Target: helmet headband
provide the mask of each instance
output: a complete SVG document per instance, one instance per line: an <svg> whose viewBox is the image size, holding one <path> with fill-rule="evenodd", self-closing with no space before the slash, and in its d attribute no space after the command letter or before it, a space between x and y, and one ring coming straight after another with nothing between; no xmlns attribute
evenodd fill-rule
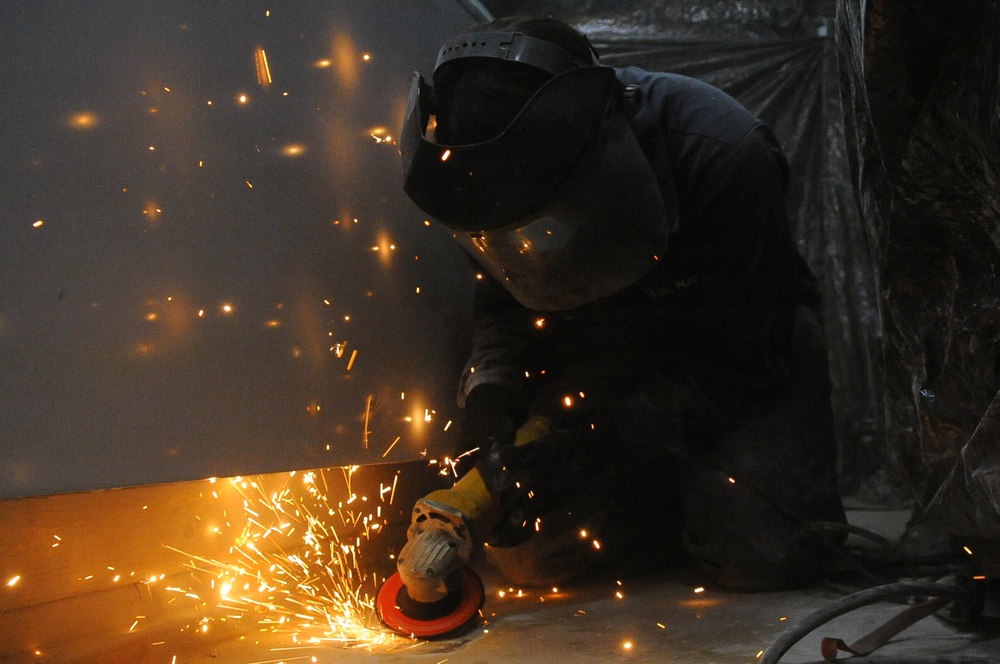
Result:
<svg viewBox="0 0 1000 664"><path fill-rule="evenodd" d="M475 32L460 35L446 42L440 49L434 72L445 63L459 58L482 57L518 62L532 66L555 75L572 68L597 64L596 54L591 51L591 60L583 63L568 51L551 42L515 32Z"/></svg>

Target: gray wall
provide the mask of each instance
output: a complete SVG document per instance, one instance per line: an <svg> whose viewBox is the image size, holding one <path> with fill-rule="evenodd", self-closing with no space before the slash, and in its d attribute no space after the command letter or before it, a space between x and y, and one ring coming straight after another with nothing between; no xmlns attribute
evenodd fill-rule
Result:
<svg viewBox="0 0 1000 664"><path fill-rule="evenodd" d="M224 1L95 0L84 2L7 1L0 5L0 188L0 497L6 497L381 460L398 436L388 461L447 451L455 434L454 384L463 358L472 271L444 231L428 226L401 191L397 147L392 141L402 119L412 69L429 72L439 43L473 21L455 2L398 0L279 3ZM272 83L261 86L254 63L257 46L266 52Z"/></svg>

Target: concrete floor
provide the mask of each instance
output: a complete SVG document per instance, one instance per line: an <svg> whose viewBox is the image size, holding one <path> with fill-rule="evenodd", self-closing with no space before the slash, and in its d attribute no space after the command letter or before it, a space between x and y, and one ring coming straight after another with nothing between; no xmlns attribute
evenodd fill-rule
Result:
<svg viewBox="0 0 1000 664"><path fill-rule="evenodd" d="M756 661L762 651L790 625L843 596L842 592L821 587L793 592L751 594L705 589L676 574L621 582L617 580L597 581L572 589L521 590L513 588L484 570L487 593L483 624L461 637L437 642L416 642L400 639L374 646L301 646L270 633L223 644L186 661L195 664L259 664L279 662L402 662L451 663L597 661L669 662L675 664L730 664ZM872 657L943 654L984 657L984 661L1000 662L1000 639L962 631L933 616L900 633ZM902 609L897 605L881 603L846 615L804 638L780 660L785 663L821 662L820 641L825 636L840 637L849 642L861 637ZM893 539L900 534L909 512L880 510L851 510L851 522Z"/></svg>
<svg viewBox="0 0 1000 664"><path fill-rule="evenodd" d="M0 502L0 632L0 662L219 664L275 664L279 662L470 662L646 661L688 664L755 662L759 653L792 624L842 596L844 591L825 586L793 592L745 594L698 587L697 576L681 571L639 579L607 579L572 588L517 589L482 569L487 592L482 622L458 638L433 642L415 642L380 629L363 598L374 593L376 576L348 586L356 593L359 621L344 628L350 643L331 639L328 625L309 627L315 571L296 577L298 562L309 557L301 539L269 540L280 553L249 561L245 526L269 524L261 505L281 495L280 521L307 532L304 512L315 509L316 487L322 485L329 518L339 521L339 542L361 542L362 522L351 508L363 502L379 515L383 540L363 552L369 558L386 559L402 536L411 503L433 479L424 462L320 471L301 484L300 475L258 476L253 494L246 479L198 482ZM932 616L896 636L877 656L962 653L1000 663L1000 639L981 633L966 633ZM821 661L819 642L826 635L854 641L899 611L899 605L877 604L842 617L807 636L780 660L795 663ZM280 610L247 601L219 601L219 587L229 575L248 573L255 586L262 579L294 589ZM896 540L908 516L905 511L851 509L850 522ZM127 573L140 580L125 583ZM289 498L295 488L303 497Z"/></svg>
<svg viewBox="0 0 1000 664"><path fill-rule="evenodd" d="M726 664L754 662L760 652L791 623L838 597L834 592L817 591L755 595L739 595L711 592L694 594L691 589L669 579L626 587L624 600L613 597L618 585L592 586L541 602L537 594L517 599L490 597L486 608L490 623L464 638L441 642L423 643L402 642L372 648L306 647L274 640L274 635L227 643L186 661L200 664L286 662L411 662L441 663L611 661L668 662L679 664ZM1000 662L1000 644L996 641L972 644L973 637L959 632L934 619L928 619L900 635L877 653L881 655L922 655L941 653L981 654ZM850 640L863 635L898 609L882 605L841 618L822 634L815 633L788 652L782 662L814 662L821 660L819 642L822 636L833 635Z"/></svg>

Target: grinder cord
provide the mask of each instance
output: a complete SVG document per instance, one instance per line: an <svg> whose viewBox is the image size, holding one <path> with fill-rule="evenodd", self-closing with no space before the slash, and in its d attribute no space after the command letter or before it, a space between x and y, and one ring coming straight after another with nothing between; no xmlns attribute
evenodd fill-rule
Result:
<svg viewBox="0 0 1000 664"><path fill-rule="evenodd" d="M759 664L776 664L789 649L809 633L837 617L859 608L885 600L918 596L960 599L969 596L969 590L946 584L926 582L898 582L866 589L840 599L806 617L791 626L769 645L759 658ZM941 656L936 658L920 660L912 658L899 660L903 662L949 664L949 662L988 662L981 659L968 659L950 660ZM893 660L882 660L888 663Z"/></svg>

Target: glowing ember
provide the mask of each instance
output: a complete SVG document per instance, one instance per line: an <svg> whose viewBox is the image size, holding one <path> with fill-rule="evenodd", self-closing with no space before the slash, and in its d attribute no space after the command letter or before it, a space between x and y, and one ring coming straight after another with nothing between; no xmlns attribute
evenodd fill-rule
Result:
<svg viewBox="0 0 1000 664"><path fill-rule="evenodd" d="M281 155L288 157L298 157L304 155L307 151L306 145L299 143L291 143L284 145L281 149Z"/></svg>
<svg viewBox="0 0 1000 664"><path fill-rule="evenodd" d="M79 130L85 130L93 128L98 124L97 116L91 112L87 111L82 111L72 115L69 120L69 124L71 128Z"/></svg>
<svg viewBox="0 0 1000 664"><path fill-rule="evenodd" d="M292 471L278 488L265 487L266 477L229 479L229 483L243 498L246 525L233 543L234 563L199 557L168 547L190 558L188 568L210 576L203 589L167 589L204 602L206 611L214 606L226 612L227 619L255 621L262 631L288 636L297 644L334 643L357 647L389 646L414 643L384 629L377 619L374 598L381 579L359 568L359 547L382 529L381 504L391 504L382 490L375 501L351 492L350 485L356 466L342 469L351 500L332 504L328 499L327 471L310 471L299 477ZM200 623L199 631L206 631L213 618L207 617ZM342 536L337 527L349 529L350 536ZM373 511L365 513L358 504L370 506Z"/></svg>
<svg viewBox="0 0 1000 664"><path fill-rule="evenodd" d="M380 143L395 144L395 140L389 132L387 128L379 126L370 128L368 134L374 139L376 143Z"/></svg>
<svg viewBox="0 0 1000 664"><path fill-rule="evenodd" d="M143 213L151 221L156 221L162 215L162 209L153 201L147 201Z"/></svg>

